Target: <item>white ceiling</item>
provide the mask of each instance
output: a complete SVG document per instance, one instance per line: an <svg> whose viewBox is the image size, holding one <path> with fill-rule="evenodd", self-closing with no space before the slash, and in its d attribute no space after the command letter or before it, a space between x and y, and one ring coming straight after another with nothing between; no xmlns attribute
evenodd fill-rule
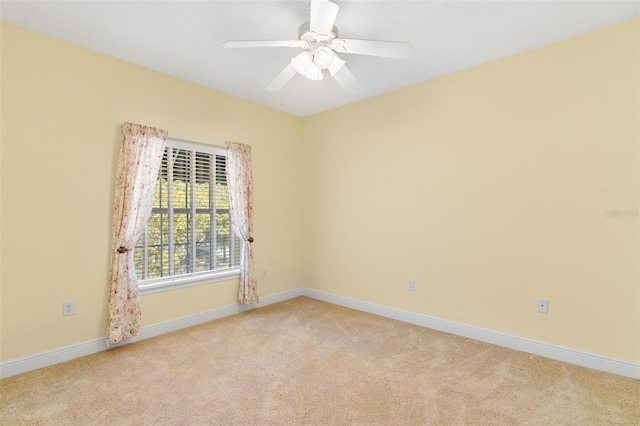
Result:
<svg viewBox="0 0 640 426"><path fill-rule="evenodd" d="M159 71L299 116L306 116L577 35L638 17L640 13L640 1L335 1L340 7L336 23L340 37L411 42L415 53L408 61L357 55L343 55L350 69L364 89L357 95L346 95L330 77L316 82L297 75L280 91L272 93L263 90L300 50L295 48L223 49L222 42L229 40L294 40L298 38L298 27L309 18L309 1L0 1L0 18L5 21L120 58Z"/></svg>

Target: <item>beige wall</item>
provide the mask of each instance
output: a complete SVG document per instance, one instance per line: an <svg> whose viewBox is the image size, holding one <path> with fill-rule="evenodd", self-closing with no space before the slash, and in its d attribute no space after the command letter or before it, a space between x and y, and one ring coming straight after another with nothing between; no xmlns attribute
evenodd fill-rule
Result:
<svg viewBox="0 0 640 426"><path fill-rule="evenodd" d="M605 209L639 209L639 20L634 21L503 59L304 119L306 160L312 166L306 203L311 224L305 283L315 289L471 325L636 362L640 361L639 218L605 218ZM549 315L536 314L536 299L549 298ZM408 279L416 279L416 291L407 291Z"/></svg>
<svg viewBox="0 0 640 426"><path fill-rule="evenodd" d="M269 279L259 281L261 296L301 286L640 363L639 219L604 217L607 209L639 209L639 103L638 24L635 20L311 117L300 119L6 24L2 24L2 188L1 357L3 361L104 336L113 182L121 122L133 121L193 135L251 143L254 153L257 268L269 268ZM235 303L236 280L142 297L144 324L148 325ZM550 315L535 313L536 298L550 299ZM61 317L62 301L75 300L76 316ZM406 280L416 279L416 292L406 291Z"/></svg>
<svg viewBox="0 0 640 426"><path fill-rule="evenodd" d="M115 169L123 122L132 121L196 136L243 142L252 145L255 186L255 256L257 268L268 268L269 278L258 280L262 296L300 287L300 237L298 146L300 139L300 122L298 118L88 50L3 23L2 28L2 241L1 361L7 360L105 336L111 214ZM236 303L237 279L142 297L143 325L148 325ZM62 303L65 299L75 301L76 315L62 318Z"/></svg>

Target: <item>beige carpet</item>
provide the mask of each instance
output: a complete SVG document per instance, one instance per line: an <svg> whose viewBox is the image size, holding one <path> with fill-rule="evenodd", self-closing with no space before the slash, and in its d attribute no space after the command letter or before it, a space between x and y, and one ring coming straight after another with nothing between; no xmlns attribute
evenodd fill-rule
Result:
<svg viewBox="0 0 640 426"><path fill-rule="evenodd" d="M360 425L566 425L640 425L640 381L604 373L506 349L302 297L0 381L1 424L6 425L24 424L43 425Z"/></svg>

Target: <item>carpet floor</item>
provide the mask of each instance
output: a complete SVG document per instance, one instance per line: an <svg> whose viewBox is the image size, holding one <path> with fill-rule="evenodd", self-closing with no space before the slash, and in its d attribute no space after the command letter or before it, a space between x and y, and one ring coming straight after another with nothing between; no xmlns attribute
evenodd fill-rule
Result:
<svg viewBox="0 0 640 426"><path fill-rule="evenodd" d="M640 425L640 381L527 354L306 298L301 297L24 374L0 380L0 424L5 425L453 425Z"/></svg>

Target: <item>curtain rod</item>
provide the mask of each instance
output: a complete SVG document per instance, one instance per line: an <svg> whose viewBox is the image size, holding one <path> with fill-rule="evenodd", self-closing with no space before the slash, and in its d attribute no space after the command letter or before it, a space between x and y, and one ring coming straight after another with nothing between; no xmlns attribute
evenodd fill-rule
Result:
<svg viewBox="0 0 640 426"><path fill-rule="evenodd" d="M220 148L225 148L225 142L217 139L200 137L172 131L168 131L168 139L177 140L185 142L191 142L209 145Z"/></svg>

